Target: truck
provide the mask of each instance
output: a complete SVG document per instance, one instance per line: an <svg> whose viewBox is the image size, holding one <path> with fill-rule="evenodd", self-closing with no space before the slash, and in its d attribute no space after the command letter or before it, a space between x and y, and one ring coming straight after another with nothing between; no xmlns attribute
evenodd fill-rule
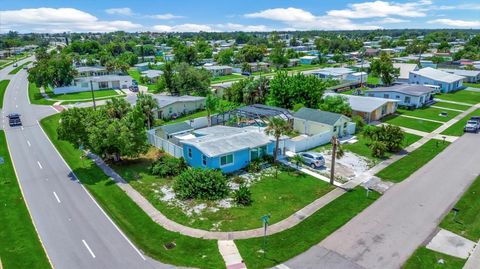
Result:
<svg viewBox="0 0 480 269"><path fill-rule="evenodd" d="M464 132L468 132L477 133L480 131L480 116L472 116L467 122L464 128Z"/></svg>

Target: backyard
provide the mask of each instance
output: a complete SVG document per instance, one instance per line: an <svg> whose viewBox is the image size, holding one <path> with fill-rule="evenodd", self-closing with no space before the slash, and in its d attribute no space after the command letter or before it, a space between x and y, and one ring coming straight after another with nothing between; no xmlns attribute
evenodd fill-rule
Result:
<svg viewBox="0 0 480 269"><path fill-rule="evenodd" d="M443 124L435 122L434 122L426 120L417 119L405 117L403 117L399 115L392 115L382 118L382 122L388 123L390 124L408 128L421 131L430 133L431 132L438 128Z"/></svg>
<svg viewBox="0 0 480 269"><path fill-rule="evenodd" d="M462 90L461 90L451 93L447 93L436 95L435 98L441 100L445 100L459 102L471 104L475 104L480 103L480 92L476 91Z"/></svg>
<svg viewBox="0 0 480 269"><path fill-rule="evenodd" d="M446 148L451 143L444 141L437 140L435 139L431 139L423 145L415 150L404 157L391 164L376 174L376 175L384 180L395 182L400 182L407 178L420 168L427 163Z"/></svg>
<svg viewBox="0 0 480 269"><path fill-rule="evenodd" d="M238 185L242 181L250 185L253 203L249 206L237 206L230 197L219 201L192 200L182 201L175 198L172 188L175 178L160 178L149 173L149 168L156 156L151 149L151 153L138 159L124 162L112 167L121 175L138 191L145 197L160 211L170 219L185 225L206 230L230 231L245 230L261 227L260 217L266 214L271 214L271 224L286 218L305 206L333 189L329 184L308 175L284 168L278 173L278 177L274 177L274 168L266 169L259 173L247 173L243 175L229 177L230 185ZM278 206L280 202L283 206Z"/></svg>
<svg viewBox="0 0 480 269"><path fill-rule="evenodd" d="M477 109L460 120L451 126L441 133L442 134L444 135L459 136L463 135L463 129L467 121L473 116L480 116L480 109Z"/></svg>

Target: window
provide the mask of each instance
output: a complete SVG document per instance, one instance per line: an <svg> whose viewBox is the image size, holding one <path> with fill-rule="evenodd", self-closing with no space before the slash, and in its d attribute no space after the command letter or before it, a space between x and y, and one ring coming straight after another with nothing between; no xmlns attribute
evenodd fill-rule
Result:
<svg viewBox="0 0 480 269"><path fill-rule="evenodd" d="M374 97L374 94L370 93L369 92L368 96L373 97Z"/></svg>
<svg viewBox="0 0 480 269"><path fill-rule="evenodd" d="M266 155L267 150L267 146L264 146L260 147L251 149L250 154L251 160L256 160L254 159L260 158Z"/></svg>
<svg viewBox="0 0 480 269"><path fill-rule="evenodd" d="M86 88L89 87L89 83L87 82L82 82L81 85L82 88Z"/></svg>
<svg viewBox="0 0 480 269"><path fill-rule="evenodd" d="M221 156L220 160L220 164L221 166L225 166L233 163L233 154L231 154L227 155Z"/></svg>
<svg viewBox="0 0 480 269"><path fill-rule="evenodd" d="M383 116L384 115L387 113L387 105L383 105L382 108L381 112Z"/></svg>
<svg viewBox="0 0 480 269"><path fill-rule="evenodd" d="M396 95L396 99L400 99L400 96L398 95Z"/></svg>
<svg viewBox="0 0 480 269"><path fill-rule="evenodd" d="M98 85L99 89L104 89L108 88L108 82L106 81L101 81L103 82L98 82Z"/></svg>
<svg viewBox="0 0 480 269"><path fill-rule="evenodd" d="M192 158L192 149L190 148L188 148L188 157L191 158Z"/></svg>
<svg viewBox="0 0 480 269"><path fill-rule="evenodd" d="M389 98L389 94L384 94L384 98L388 98L387 99Z"/></svg>
<svg viewBox="0 0 480 269"><path fill-rule="evenodd" d="M409 96L405 96L404 101L406 104L410 104L411 98Z"/></svg>
<svg viewBox="0 0 480 269"><path fill-rule="evenodd" d="M347 122L345 122L343 126L345 128L347 128Z"/></svg>
<svg viewBox="0 0 480 269"><path fill-rule="evenodd" d="M205 167L207 163L207 157L206 156L202 154L202 163Z"/></svg>
<svg viewBox="0 0 480 269"><path fill-rule="evenodd" d="M334 132L338 131L337 130L337 126L334 126L333 131Z"/></svg>

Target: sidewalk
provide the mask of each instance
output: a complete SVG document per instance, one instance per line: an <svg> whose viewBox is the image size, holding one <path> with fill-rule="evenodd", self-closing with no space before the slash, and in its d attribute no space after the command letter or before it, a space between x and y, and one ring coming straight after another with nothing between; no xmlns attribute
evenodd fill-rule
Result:
<svg viewBox="0 0 480 269"><path fill-rule="evenodd" d="M467 260L463 268L464 269L476 269L480 268L480 249L479 244L480 246L480 241L478 242L477 242L476 246L473 251L473 252Z"/></svg>

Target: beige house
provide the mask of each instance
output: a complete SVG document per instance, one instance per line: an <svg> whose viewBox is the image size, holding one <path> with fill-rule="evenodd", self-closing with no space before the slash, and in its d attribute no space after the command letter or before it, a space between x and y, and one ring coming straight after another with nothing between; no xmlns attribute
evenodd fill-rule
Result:
<svg viewBox="0 0 480 269"><path fill-rule="evenodd" d="M293 115L294 121L293 128L300 133L311 136L319 134L331 132L331 136L344 137L342 136L353 135L355 132L355 124L351 122L351 119L343 115L336 113L307 108L302 108Z"/></svg>

